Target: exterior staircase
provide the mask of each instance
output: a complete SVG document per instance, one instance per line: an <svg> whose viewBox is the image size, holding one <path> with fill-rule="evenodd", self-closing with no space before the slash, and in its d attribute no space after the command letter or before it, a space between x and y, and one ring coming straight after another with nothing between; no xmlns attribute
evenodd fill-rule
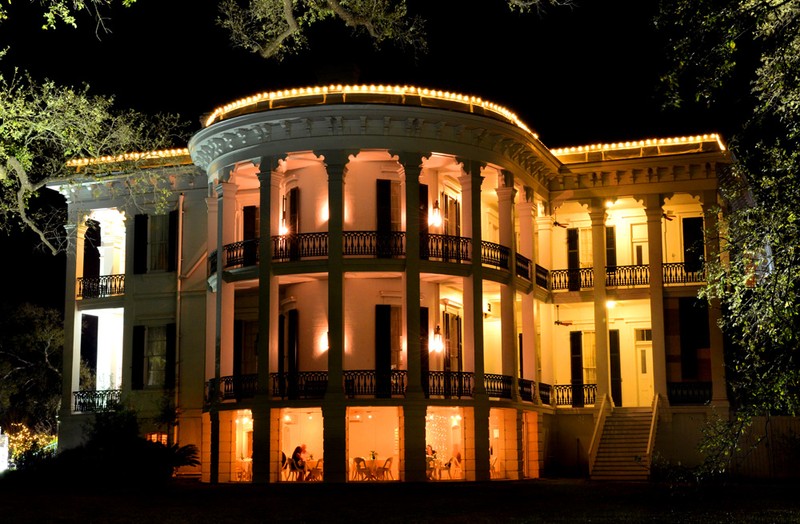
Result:
<svg viewBox="0 0 800 524"><path fill-rule="evenodd" d="M606 417L595 460L590 476L591 480L618 481L643 481L648 480L650 469L650 458L648 454L648 450L653 412L653 408L615 408Z"/></svg>

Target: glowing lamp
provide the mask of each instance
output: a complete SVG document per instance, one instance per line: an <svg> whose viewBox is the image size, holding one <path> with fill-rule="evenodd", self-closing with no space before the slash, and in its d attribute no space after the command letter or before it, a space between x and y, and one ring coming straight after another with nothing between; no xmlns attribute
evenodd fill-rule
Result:
<svg viewBox="0 0 800 524"><path fill-rule="evenodd" d="M441 213L438 200L436 200L429 214L428 221L428 226L439 227L442 222Z"/></svg>
<svg viewBox="0 0 800 524"><path fill-rule="evenodd" d="M433 353L439 353L443 351L443 343L440 328L441 327L437 325L432 339L429 345L429 351Z"/></svg>

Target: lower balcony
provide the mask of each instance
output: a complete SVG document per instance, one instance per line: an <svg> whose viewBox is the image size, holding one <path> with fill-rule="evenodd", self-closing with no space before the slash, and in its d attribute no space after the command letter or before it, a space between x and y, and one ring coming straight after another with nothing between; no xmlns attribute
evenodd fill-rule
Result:
<svg viewBox="0 0 800 524"><path fill-rule="evenodd" d="M392 370L386 373L381 373L374 370L344 370L343 374L345 395L349 398L401 398L405 396L407 385L407 370ZM287 400L310 399L320 399L324 397L328 383L328 375L326 371L290 373L270 373L272 397ZM474 385L474 372L428 371L422 382L425 398L456 399L473 397ZM215 391L219 401L237 401L255 398L258 384L256 373L221 377L218 386L215 378L206 383L205 399L207 404L211 403ZM484 383L488 396L492 398L512 399L512 376L494 374L484 374ZM533 402L537 393L537 384L531 380L519 379L520 396L523 401ZM543 404L550 405L551 386L541 383L538 393Z"/></svg>
<svg viewBox="0 0 800 524"><path fill-rule="evenodd" d="M117 389L109 390L83 390L73 392L73 413L90 413L110 411L114 411L120 403L121 394L121 390Z"/></svg>
<svg viewBox="0 0 800 524"><path fill-rule="evenodd" d="M698 382L671 382L667 384L668 395L668 399L671 406L688 405L709 405L712 399L712 382Z"/></svg>

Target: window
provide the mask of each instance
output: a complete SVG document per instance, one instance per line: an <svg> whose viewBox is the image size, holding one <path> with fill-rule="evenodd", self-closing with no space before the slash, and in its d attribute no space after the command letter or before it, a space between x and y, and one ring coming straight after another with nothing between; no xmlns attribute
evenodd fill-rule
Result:
<svg viewBox="0 0 800 524"><path fill-rule="evenodd" d="M174 387L175 367L175 324L147 326L138 325L133 327L133 355L131 385L133 390L159 388L168 389Z"/></svg>
<svg viewBox="0 0 800 524"><path fill-rule="evenodd" d="M168 436L166 432L150 432L145 434L145 439L152 442L159 443L166 446L168 443Z"/></svg>
<svg viewBox="0 0 800 524"><path fill-rule="evenodd" d="M166 271L168 266L168 229L169 223L167 215L155 215L150 217L149 240L149 270L153 271L155 270Z"/></svg>
<svg viewBox="0 0 800 524"><path fill-rule="evenodd" d="M166 326L155 326L147 329L146 337L147 337L144 360L144 373L145 371L144 384L147 387L160 386L164 385L166 363Z"/></svg>
<svg viewBox="0 0 800 524"><path fill-rule="evenodd" d="M583 359L583 384L597 384L596 356L595 337L595 332L583 332L583 339L582 355Z"/></svg>
<svg viewBox="0 0 800 524"><path fill-rule="evenodd" d="M177 210L165 215L153 215L139 214L134 217L134 274L142 274L154 271L174 271L177 266L177 225L178 219Z"/></svg>

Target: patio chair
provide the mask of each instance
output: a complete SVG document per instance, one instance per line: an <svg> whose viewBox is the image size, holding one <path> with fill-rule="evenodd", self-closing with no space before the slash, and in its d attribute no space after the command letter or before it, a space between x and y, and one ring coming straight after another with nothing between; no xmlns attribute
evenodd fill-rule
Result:
<svg viewBox="0 0 800 524"><path fill-rule="evenodd" d="M497 478L498 473L497 468L497 462L498 458L499 457L495 456L491 459L490 464L490 478Z"/></svg>
<svg viewBox="0 0 800 524"><path fill-rule="evenodd" d="M354 471L353 480L367 480L374 477L373 476L366 463L366 459L362 457L354 457Z"/></svg>
<svg viewBox="0 0 800 524"><path fill-rule="evenodd" d="M386 477L387 473L390 479L394 481L393 475L391 471L392 457L388 457L385 461L383 465L377 468L376 467L375 476L377 480L387 480Z"/></svg>
<svg viewBox="0 0 800 524"><path fill-rule="evenodd" d="M322 458L317 461L315 466L309 472L307 480L312 481L321 481L323 478L323 460Z"/></svg>
<svg viewBox="0 0 800 524"><path fill-rule="evenodd" d="M436 480L436 461L431 455L426 458L426 475L429 480Z"/></svg>

